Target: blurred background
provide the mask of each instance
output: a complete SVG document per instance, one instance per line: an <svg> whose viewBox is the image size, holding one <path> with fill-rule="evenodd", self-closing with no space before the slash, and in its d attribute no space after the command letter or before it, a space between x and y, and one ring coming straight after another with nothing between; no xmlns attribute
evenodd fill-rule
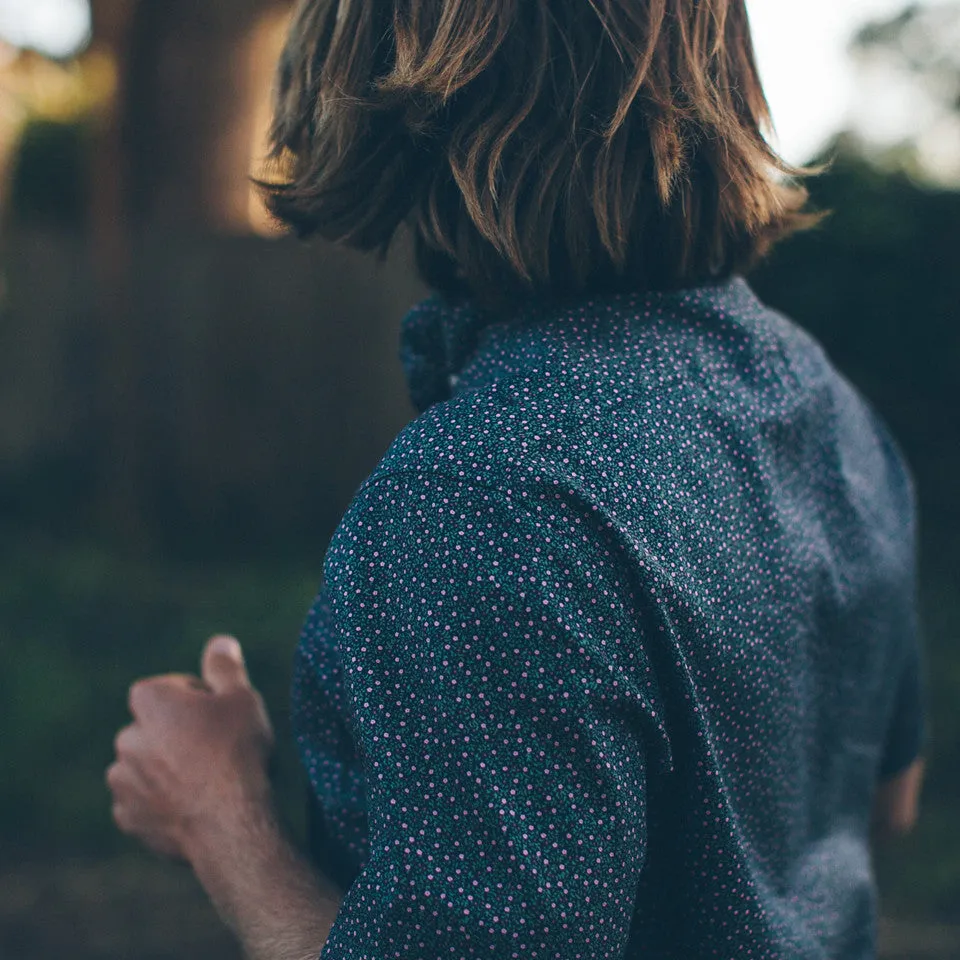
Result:
<svg viewBox="0 0 960 960"><path fill-rule="evenodd" d="M303 245L276 233L248 183L264 151L272 74L291 7L284 0L0 0L0 956L7 958L234 958L239 955L187 870L155 860L113 831L104 779L115 731L127 722L126 689L137 676L195 669L201 643L215 630L238 635L279 728L277 784L291 832L302 838L304 790L287 727L288 670L302 619L319 584L325 545L357 486L412 414L397 356L400 317L422 293L402 241L384 264L322 244ZM878 856L884 957L960 958L960 572L957 567L960 502L960 3L749 0L758 55L774 114L777 146L794 163L832 158L831 171L811 184L815 205L835 211L820 230L785 243L750 279L760 296L810 330L891 425L914 470L921 504L921 611L928 662L932 747L921 821L916 833Z"/></svg>

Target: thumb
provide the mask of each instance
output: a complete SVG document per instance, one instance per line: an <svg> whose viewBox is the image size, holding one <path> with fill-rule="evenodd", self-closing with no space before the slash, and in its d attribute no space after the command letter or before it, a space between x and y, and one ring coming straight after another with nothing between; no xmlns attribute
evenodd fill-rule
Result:
<svg viewBox="0 0 960 960"><path fill-rule="evenodd" d="M244 662L240 644L234 637L226 635L216 635L209 640L204 648L201 661L201 677L214 693L225 693L239 687L249 687L250 683Z"/></svg>

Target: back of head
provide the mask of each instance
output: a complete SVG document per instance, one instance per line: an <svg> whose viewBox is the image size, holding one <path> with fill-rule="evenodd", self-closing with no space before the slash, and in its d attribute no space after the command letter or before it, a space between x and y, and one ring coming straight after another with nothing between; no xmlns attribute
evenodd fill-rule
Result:
<svg viewBox="0 0 960 960"><path fill-rule="evenodd" d="M789 166L770 148L762 133L771 120L757 71L744 0L300 0L280 64L273 133L273 158L280 162L281 178L265 186L271 211L303 235L312 233L362 249L385 250L402 223L412 229L423 279L448 296L469 295L493 306L528 296L555 297L622 289L668 289L699 284L748 270L778 239L821 219L803 210L808 195L796 179L812 172Z"/></svg>

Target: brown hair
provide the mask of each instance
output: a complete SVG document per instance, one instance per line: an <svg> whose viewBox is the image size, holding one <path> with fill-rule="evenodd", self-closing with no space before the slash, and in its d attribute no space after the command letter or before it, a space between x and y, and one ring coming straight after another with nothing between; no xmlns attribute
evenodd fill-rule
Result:
<svg viewBox="0 0 960 960"><path fill-rule="evenodd" d="M385 252L401 223L411 227L424 280L448 295L469 294L495 304L523 295L559 296L610 289L682 287L748 270L783 236L817 223L821 216L802 211L809 195L795 180L821 171L788 166L769 146L760 131L771 120L754 59L745 0L300 0L279 67L271 156L284 172L278 182L262 183L271 212L303 235L314 233L358 248Z"/></svg>

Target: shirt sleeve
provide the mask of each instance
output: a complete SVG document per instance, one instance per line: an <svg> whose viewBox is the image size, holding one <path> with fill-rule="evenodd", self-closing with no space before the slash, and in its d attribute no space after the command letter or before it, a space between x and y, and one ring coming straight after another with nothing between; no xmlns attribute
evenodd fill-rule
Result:
<svg viewBox="0 0 960 960"><path fill-rule="evenodd" d="M923 651L918 637L914 636L909 645L897 688L893 712L887 731L879 773L880 781L890 779L907 769L921 754L927 734L926 703L926 675Z"/></svg>
<svg viewBox="0 0 960 960"><path fill-rule="evenodd" d="M603 543L600 528L557 492L512 497L457 478L408 472L384 475L361 488L330 545L324 572L341 635L345 680L368 785L371 855L343 901L320 960L511 958L621 957L625 949L646 845L647 747L643 731L656 722L652 686L643 659L627 588Z"/></svg>
<svg viewBox="0 0 960 960"><path fill-rule="evenodd" d="M902 592L905 652L901 658L892 711L885 732L878 775L879 781L889 779L904 771L921 755L930 732L927 701L928 683L927 666L920 622L917 587L918 559L917 497L915 483L905 456L883 420L873 411L874 421L890 465L891 487L898 493L904 550L904 575L898 587Z"/></svg>

